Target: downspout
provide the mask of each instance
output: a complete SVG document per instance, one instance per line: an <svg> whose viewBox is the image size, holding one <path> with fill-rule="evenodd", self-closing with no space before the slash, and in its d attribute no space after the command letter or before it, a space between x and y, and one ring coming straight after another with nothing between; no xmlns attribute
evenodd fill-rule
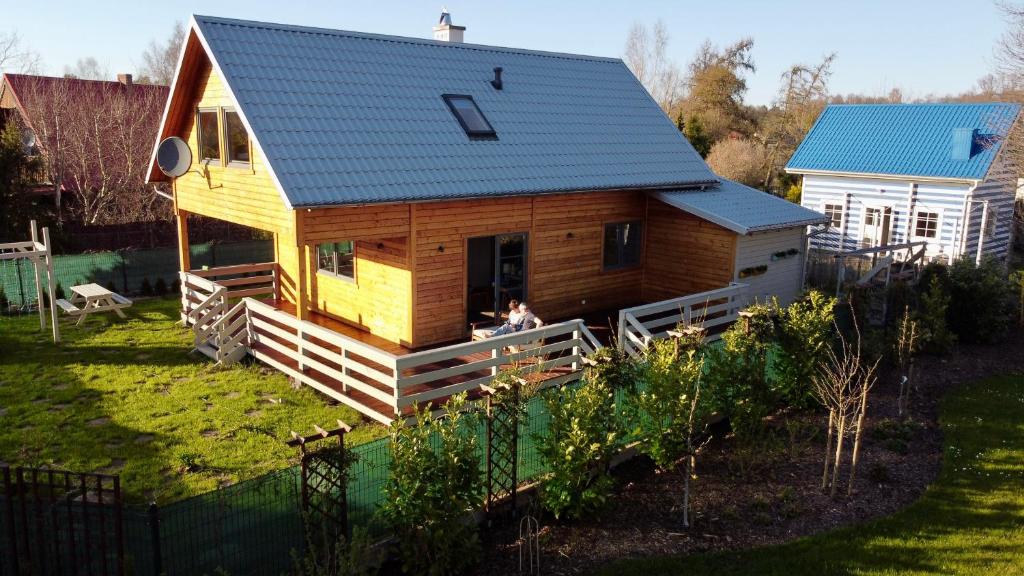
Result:
<svg viewBox="0 0 1024 576"><path fill-rule="evenodd" d="M916 199L917 184L912 181L909 185L907 200L907 222L905 228L905 234L904 243L908 243L911 241L913 230L913 221L914 207Z"/></svg>
<svg viewBox="0 0 1024 576"><path fill-rule="evenodd" d="M987 224L988 208L989 201L985 199L982 203L982 207L983 211L979 231L979 236L976 257L976 265L980 265L982 259L986 228Z"/></svg>

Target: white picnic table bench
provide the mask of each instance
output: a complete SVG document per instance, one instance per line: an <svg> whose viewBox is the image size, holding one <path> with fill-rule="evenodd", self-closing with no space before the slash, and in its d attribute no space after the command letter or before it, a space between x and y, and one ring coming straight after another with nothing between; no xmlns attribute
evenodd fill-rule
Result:
<svg viewBox="0 0 1024 576"><path fill-rule="evenodd" d="M70 300L64 299L56 299L57 306L70 316L79 317L75 325L80 325L88 315L93 313L114 311L120 318L127 318L122 309L132 306L131 300L95 283L90 283L71 287L72 296Z"/></svg>

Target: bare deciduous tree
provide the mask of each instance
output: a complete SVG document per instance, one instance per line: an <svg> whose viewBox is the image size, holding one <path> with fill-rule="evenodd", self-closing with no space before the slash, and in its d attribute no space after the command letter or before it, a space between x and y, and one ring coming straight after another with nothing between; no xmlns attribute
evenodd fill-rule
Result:
<svg viewBox="0 0 1024 576"><path fill-rule="evenodd" d="M899 417L903 416L908 407L909 397L912 384L913 372L913 355L917 352L918 326L917 321L912 318L909 306L906 306L898 329L895 353L897 365L899 370L899 386L897 407Z"/></svg>
<svg viewBox="0 0 1024 576"><path fill-rule="evenodd" d="M754 141L745 139L724 139L713 145L706 160L710 168L718 175L750 186L760 186L763 180L768 156L764 146Z"/></svg>
<svg viewBox="0 0 1024 576"><path fill-rule="evenodd" d="M859 329L854 343L848 341L836 327L840 342L836 350L829 347L825 362L814 381L815 398L829 411L829 419L822 484L822 491L828 490L832 498L838 494L839 475L843 458L845 441L852 427L854 431L854 444L846 493L851 494L859 456L861 436L866 415L868 395L876 380L876 373L880 358L869 365L862 354ZM853 323L856 331L856 318Z"/></svg>
<svg viewBox="0 0 1024 576"><path fill-rule="evenodd" d="M660 19L650 30L641 23L635 23L628 34L624 53L624 61L637 78L666 113L670 113L676 109L682 97L684 89L683 75L678 65L667 56L667 49L670 39L664 24Z"/></svg>
<svg viewBox="0 0 1024 576"><path fill-rule="evenodd" d="M168 85L172 82L178 59L187 31L186 27L181 21L177 21L169 37L162 43L152 40L142 56L142 66L140 70L140 82L162 85Z"/></svg>
<svg viewBox="0 0 1024 576"><path fill-rule="evenodd" d="M111 82L89 82L72 79L36 78L22 92L21 97L43 152L47 171L56 188L69 190L75 199L70 208L82 224L102 224L149 221L162 217L162 210L155 210L156 195L143 183L166 92L157 87L123 85Z"/></svg>
<svg viewBox="0 0 1024 576"><path fill-rule="evenodd" d="M74 66L64 66L64 76L68 78L73 78L87 80L110 80L110 75L109 70L104 66L100 64L96 58L91 57L79 58Z"/></svg>
<svg viewBox="0 0 1024 576"><path fill-rule="evenodd" d="M29 74L38 73L41 63L39 54L25 46L20 36L16 31L0 33L0 72L11 72Z"/></svg>

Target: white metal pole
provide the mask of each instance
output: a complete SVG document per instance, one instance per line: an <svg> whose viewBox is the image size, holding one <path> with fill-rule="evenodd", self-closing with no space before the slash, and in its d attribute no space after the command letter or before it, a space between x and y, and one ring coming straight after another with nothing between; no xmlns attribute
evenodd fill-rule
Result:
<svg viewBox="0 0 1024 576"><path fill-rule="evenodd" d="M978 234L978 242L976 256L976 265L980 265L982 260L986 229L987 228L988 210L989 201L985 199L982 203L982 213L980 226Z"/></svg>
<svg viewBox="0 0 1024 576"><path fill-rule="evenodd" d="M47 271L47 277L50 307L51 322L54 342L58 344L61 340L60 330L56 308L56 288L51 243L48 228L42 228L43 241L45 248L45 259Z"/></svg>

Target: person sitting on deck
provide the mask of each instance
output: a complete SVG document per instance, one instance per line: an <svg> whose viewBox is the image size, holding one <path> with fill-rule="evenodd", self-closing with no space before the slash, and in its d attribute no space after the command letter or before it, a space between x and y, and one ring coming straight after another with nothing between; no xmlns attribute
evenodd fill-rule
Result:
<svg viewBox="0 0 1024 576"><path fill-rule="evenodd" d="M510 312L508 321L492 333L491 337L517 332L527 329L533 328L536 322L536 318L525 302L519 304L518 310Z"/></svg>
<svg viewBox="0 0 1024 576"><path fill-rule="evenodd" d="M506 321L500 326L487 335L488 337L505 334L520 330L519 329L521 315L519 311L519 302L515 299L511 299L508 304L509 310Z"/></svg>

